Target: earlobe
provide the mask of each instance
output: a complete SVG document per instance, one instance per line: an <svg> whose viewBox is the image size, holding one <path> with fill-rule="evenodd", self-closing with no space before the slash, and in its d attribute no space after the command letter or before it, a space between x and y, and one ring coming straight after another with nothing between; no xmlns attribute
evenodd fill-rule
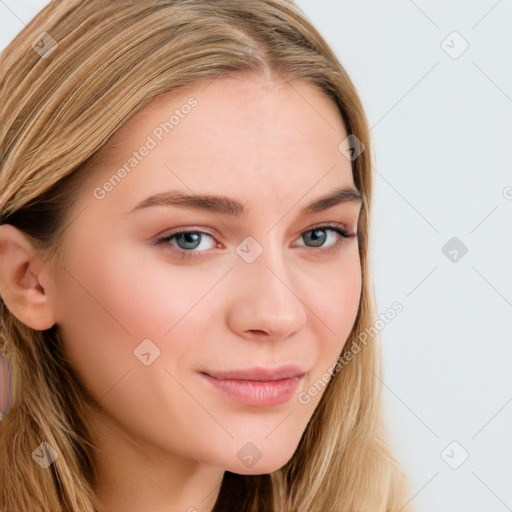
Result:
<svg viewBox="0 0 512 512"><path fill-rule="evenodd" d="M43 277L44 264L36 255L32 243L24 233L11 225L6 224L0 226L0 294L7 307L21 322L35 330L45 330L51 328L55 323L54 317L48 294L41 281Z"/></svg>

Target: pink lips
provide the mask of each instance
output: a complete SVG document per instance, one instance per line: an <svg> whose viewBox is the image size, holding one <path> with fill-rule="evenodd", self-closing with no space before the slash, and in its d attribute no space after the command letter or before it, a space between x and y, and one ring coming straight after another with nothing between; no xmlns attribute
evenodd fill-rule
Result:
<svg viewBox="0 0 512 512"><path fill-rule="evenodd" d="M306 372L295 365L287 365L275 369L261 368L251 368L243 370L209 373L211 374L202 373L203 377L217 389L229 397L247 405L265 407L283 404L290 400L297 388L300 381Z"/></svg>

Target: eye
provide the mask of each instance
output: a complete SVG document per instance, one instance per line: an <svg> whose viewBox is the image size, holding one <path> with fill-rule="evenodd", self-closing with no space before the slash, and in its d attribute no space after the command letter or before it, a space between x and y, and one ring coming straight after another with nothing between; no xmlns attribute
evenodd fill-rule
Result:
<svg viewBox="0 0 512 512"><path fill-rule="evenodd" d="M206 236L213 240L213 236L205 232L199 231L181 231L170 234L158 240L158 244L168 243L173 247L178 246L178 249L172 249L177 251L180 256L187 257L195 254L199 252L204 252L204 250L215 247L215 243L210 247L198 251L198 249Z"/></svg>
<svg viewBox="0 0 512 512"><path fill-rule="evenodd" d="M344 228L337 224L334 225L329 224L317 226L303 233L302 238L303 240L310 239L313 245L310 247L321 247L323 250L325 246L324 242L330 238L333 243L327 247L330 249L337 248L339 237L344 238L350 238L351 236ZM330 237L325 234L330 233Z"/></svg>
<svg viewBox="0 0 512 512"><path fill-rule="evenodd" d="M214 248L216 245L213 235L203 231L177 231L157 240L156 245L169 245L171 249L179 258L188 258L196 256L208 249ZM324 252L328 252L336 250L343 244L343 240L357 236L354 234L350 234L341 224L336 223L332 224L325 224L313 227L303 232L300 238L310 245L299 245L299 247L319 248ZM211 243L201 250L197 250L205 239L211 239ZM325 244L328 240L332 241L330 245Z"/></svg>

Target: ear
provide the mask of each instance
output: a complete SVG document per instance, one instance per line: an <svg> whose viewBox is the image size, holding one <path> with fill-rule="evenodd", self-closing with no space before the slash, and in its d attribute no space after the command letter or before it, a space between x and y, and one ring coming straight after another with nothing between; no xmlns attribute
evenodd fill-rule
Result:
<svg viewBox="0 0 512 512"><path fill-rule="evenodd" d="M8 309L23 323L34 330L45 330L50 328L56 323L47 291L43 285L43 281L47 279L44 269L44 263L37 257L30 239L21 231L9 224L0 225L0 294Z"/></svg>

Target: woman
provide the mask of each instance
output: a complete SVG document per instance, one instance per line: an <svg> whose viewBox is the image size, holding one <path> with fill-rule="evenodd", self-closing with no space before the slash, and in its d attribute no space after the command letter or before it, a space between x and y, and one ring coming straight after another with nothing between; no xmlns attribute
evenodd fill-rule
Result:
<svg viewBox="0 0 512 512"><path fill-rule="evenodd" d="M2 510L106 512L165 511L407 511L408 494L403 473L387 447L380 409L378 338L358 345L358 336L376 320L368 253L372 182L369 130L356 90L330 47L292 2L281 0L152 0L106 2L50 2L4 51L0 83L2 101L1 246L2 339L13 373L6 414L0 424L3 463Z"/></svg>

